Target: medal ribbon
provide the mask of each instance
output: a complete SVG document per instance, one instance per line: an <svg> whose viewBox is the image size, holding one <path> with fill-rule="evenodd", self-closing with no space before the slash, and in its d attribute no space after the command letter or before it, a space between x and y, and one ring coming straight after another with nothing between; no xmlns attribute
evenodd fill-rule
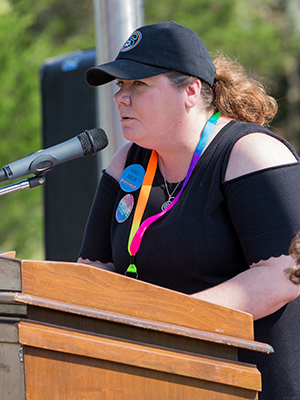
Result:
<svg viewBox="0 0 300 400"><path fill-rule="evenodd" d="M174 199L164 210L153 216L149 217L140 225L140 222L146 207L147 202L149 197L153 181L157 166L158 157L156 151L153 150L148 164L144 180L141 188L132 224L128 244L128 250L131 257L130 264L126 272L135 273L137 278L137 269L134 263L134 257L139 249L144 233L151 224L164 215L176 204L189 180L192 173L211 135L220 116L220 112L217 112L208 120L204 128L197 146L192 159L186 176L181 189L178 194Z"/></svg>

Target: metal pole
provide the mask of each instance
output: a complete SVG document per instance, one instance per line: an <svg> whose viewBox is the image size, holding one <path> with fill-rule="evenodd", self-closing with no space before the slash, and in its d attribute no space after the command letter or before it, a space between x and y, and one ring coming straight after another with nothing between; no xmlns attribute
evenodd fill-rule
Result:
<svg viewBox="0 0 300 400"><path fill-rule="evenodd" d="M46 180L45 176L35 176L21 181L17 183L14 183L10 185L6 186L0 188L0 196L8 194L19 190L23 190L29 188L33 188L44 184Z"/></svg>
<svg viewBox="0 0 300 400"><path fill-rule="evenodd" d="M144 15L143 0L94 0L97 64L100 64L114 60L123 44L134 30L138 27L144 24ZM105 150L101 152L102 157L101 162L101 168L106 168L113 155L126 141L122 136L120 124L115 104L113 100L113 96L117 89L114 82L98 87L98 94L97 98L98 102L97 109L98 127L102 127L107 133L109 140L109 145Z"/></svg>

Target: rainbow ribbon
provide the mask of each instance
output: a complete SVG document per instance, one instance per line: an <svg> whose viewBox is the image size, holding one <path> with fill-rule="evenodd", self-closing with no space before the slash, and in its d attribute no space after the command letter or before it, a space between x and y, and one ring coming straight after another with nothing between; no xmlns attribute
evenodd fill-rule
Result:
<svg viewBox="0 0 300 400"><path fill-rule="evenodd" d="M131 228L128 244L128 250L131 257L130 264L126 272L132 273L137 275L137 269L134 263L134 257L138 251L145 232L150 225L169 211L176 204L188 182L193 171L198 161L201 156L206 145L216 125L221 112L217 112L208 120L204 128L194 153L186 176L181 189L178 194L174 199L164 210L157 214L148 218L140 225L141 220L149 197L157 166L158 157L156 151L153 150L148 164L145 176L138 200Z"/></svg>

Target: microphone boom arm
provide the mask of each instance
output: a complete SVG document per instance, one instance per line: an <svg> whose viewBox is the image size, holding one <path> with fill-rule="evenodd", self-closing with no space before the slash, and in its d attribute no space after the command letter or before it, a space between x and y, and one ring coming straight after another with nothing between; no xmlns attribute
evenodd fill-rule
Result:
<svg viewBox="0 0 300 400"><path fill-rule="evenodd" d="M45 176L35 176L30 178L29 178L13 184L0 188L0 196L11 193L16 191L25 189L29 188L33 188L44 184L46 180Z"/></svg>

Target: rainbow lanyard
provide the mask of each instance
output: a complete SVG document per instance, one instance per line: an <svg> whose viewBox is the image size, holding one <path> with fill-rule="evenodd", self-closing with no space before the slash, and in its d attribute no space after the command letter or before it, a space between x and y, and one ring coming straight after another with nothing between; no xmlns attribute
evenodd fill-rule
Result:
<svg viewBox="0 0 300 400"><path fill-rule="evenodd" d="M139 249L143 236L147 228L155 221L164 215L176 204L189 180L192 173L211 135L220 116L220 112L217 112L208 120L204 128L190 164L189 168L181 189L178 194L170 204L162 211L155 215L148 218L140 225L141 220L147 204L156 170L157 169L158 157L157 152L153 150L148 164L145 176L140 192L130 232L128 244L128 249L130 256L130 264L125 274L129 273L134 274L137 279L138 276L137 269L134 263L134 258Z"/></svg>

